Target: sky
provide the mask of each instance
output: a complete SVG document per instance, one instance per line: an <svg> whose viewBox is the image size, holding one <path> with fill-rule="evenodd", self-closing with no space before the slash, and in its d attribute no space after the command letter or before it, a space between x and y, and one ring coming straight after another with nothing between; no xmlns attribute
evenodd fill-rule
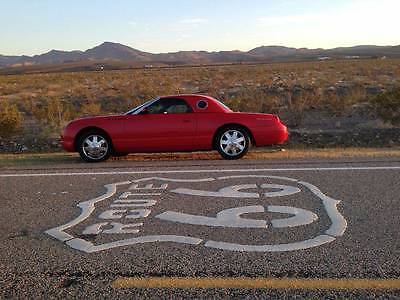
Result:
<svg viewBox="0 0 400 300"><path fill-rule="evenodd" d="M52 49L65 50L85 50L106 41L121 43L143 51L155 53L185 50L205 50L209 51L232 50L246 51L262 45L279 45L292 47L325 48L359 45L400 45L400 0L246 0L63 0L0 0L0 55L31 55L44 53Z"/></svg>

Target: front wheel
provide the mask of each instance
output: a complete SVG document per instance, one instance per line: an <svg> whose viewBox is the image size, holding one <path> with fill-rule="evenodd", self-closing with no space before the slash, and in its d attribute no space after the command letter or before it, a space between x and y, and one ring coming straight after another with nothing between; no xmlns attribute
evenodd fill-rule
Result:
<svg viewBox="0 0 400 300"><path fill-rule="evenodd" d="M80 137L78 142L79 148L79 153L82 159L87 162L100 162L108 159L111 154L111 143L108 137L104 133L97 131L88 131Z"/></svg>
<svg viewBox="0 0 400 300"><path fill-rule="evenodd" d="M216 143L217 141L217 149L221 156L226 159L238 159L242 157L247 153L249 148L250 140L248 132L244 129L239 127L231 127L220 131L220 132L217 136Z"/></svg>

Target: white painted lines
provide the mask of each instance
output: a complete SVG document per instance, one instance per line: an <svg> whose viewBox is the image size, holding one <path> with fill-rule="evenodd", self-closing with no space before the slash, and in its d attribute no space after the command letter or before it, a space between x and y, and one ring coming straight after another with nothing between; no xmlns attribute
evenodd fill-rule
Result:
<svg viewBox="0 0 400 300"><path fill-rule="evenodd" d="M106 191L103 195L87 201L82 202L77 205L81 210L81 212L79 216L67 223L51 229L47 230L46 233L55 238L59 240L64 242L75 238L71 235L65 232L65 230L77 225L89 217L95 209L95 204L109 198L115 194L117 189L117 185L122 185L129 184L131 181L126 181L122 182L105 185Z"/></svg>
<svg viewBox="0 0 400 300"><path fill-rule="evenodd" d="M386 170L400 170L400 166L376 166L372 167L325 167L303 168L274 168L252 169L206 169L174 170L132 171L120 171L86 172L60 172L38 173L20 173L0 174L0 178L15 177L41 177L64 176L73 176L118 175L135 175L158 174L171 174L194 173L221 173L244 172L265 172L306 171L363 171ZM203 181L211 181L207 179L203 179Z"/></svg>
<svg viewBox="0 0 400 300"><path fill-rule="evenodd" d="M45 232L75 249L89 253L125 246L151 242L172 242L180 244L190 244L223 250L253 252L277 252L307 249L329 243L342 236L348 224L337 208L339 201L325 195L315 186L309 183L292 178L265 175L241 174L232 177L251 181L241 185L229 185L229 177L179 179L154 177L141 178L134 180L105 185L107 192L102 196L77 204L81 209L81 214L73 220L63 225L50 229ZM256 244L238 244L234 239L222 240L210 240L197 236L196 232L188 233L182 235L161 234L163 226L159 227L154 234L135 237L123 236L125 239L95 245L89 240L85 240L83 236L75 237L64 231L77 225L88 218L93 212L97 203L108 199L113 200L110 208L118 207L119 209L110 209L100 214L102 222L98 222L87 227L82 234L95 235L104 233L121 235L140 233L140 229L145 223L123 223L115 222L115 219L124 219L129 208L135 210L139 209L144 210L156 204L161 199L143 199L141 194L139 199L126 199L130 196L134 197L137 194L130 192L133 188L139 190L148 190L150 195L155 190L159 190L161 186L165 192L187 189L185 183L190 185L199 182L213 181L220 184L220 188L216 194L209 194L214 191L206 191L196 190L201 193L194 196L201 196L205 192L207 196L204 201L216 201L223 198L228 194L230 198L257 199L261 202L271 198L269 192L250 193L239 190L263 188L267 189L276 189L280 191L274 192L276 197L282 197L299 193L305 188L319 198L331 222L330 227L308 239L301 241L294 241L278 244L265 244L266 240L264 235ZM287 218L273 219L272 227L278 228L302 226L310 224L317 220L318 216L312 212L304 209L286 206L273 206L253 205L226 208L221 210L214 216L195 215L182 212L166 211L156 216L160 220L175 223L214 227L239 228L269 229L266 220L260 219L253 219L249 216L242 219L242 215L256 213L275 212L293 215ZM254 178L276 179L285 180L294 185L299 185L299 187L279 184L255 184ZM164 181L178 183L178 189L170 190L167 183L161 183ZM136 219L144 218L150 215L139 211L135 211ZM116 194L117 190L121 189L119 199L111 198ZM109 217L114 222L104 222L105 217ZM138 182L145 184L140 188Z"/></svg>
<svg viewBox="0 0 400 300"><path fill-rule="evenodd" d="M261 196L257 193L242 192L239 190L252 189L258 188L256 184L243 184L239 185L235 185L222 188L217 191L218 192L210 191L199 190L184 188L180 188L170 191L174 193L194 196L209 197L235 198L258 198ZM265 192L264 195L266 197L274 197L287 196L298 193L301 191L299 188L285 185L271 184L262 184L260 187L264 189L277 189L280 191L275 191ZM222 179L229 179L229 177L226 177ZM240 176L235 178L241 178Z"/></svg>
<svg viewBox="0 0 400 300"><path fill-rule="evenodd" d="M237 185L221 188L218 192L210 191L198 190L186 188L180 188L170 191L175 193L187 195L207 197L213 197L236 198L259 198L258 193L254 193L240 192L240 190L247 189L257 188L256 184L240 184L242 185Z"/></svg>
<svg viewBox="0 0 400 300"><path fill-rule="evenodd" d="M301 226L310 224L319 218L317 215L307 210L299 208L284 206L275 206L271 205L265 210L263 206L260 205L256 206L250 206L236 207L223 210L217 213L215 217L210 217L183 213L172 211L167 211L154 217L162 220L185 224L198 225L217 227L246 228L267 228L268 226L266 221L246 218L242 218L240 215L252 213L262 213L266 211L293 215L292 217L279 219L272 219L271 222L274 228L280 228Z"/></svg>
<svg viewBox="0 0 400 300"><path fill-rule="evenodd" d="M272 219L271 222L274 228L278 228L293 227L307 225L312 223L318 219L318 216L314 213L308 210L303 209L299 208L284 206L277 206L271 205L267 207L269 212L272 212L286 214L292 214L293 216L288 218L276 219Z"/></svg>
<svg viewBox="0 0 400 300"><path fill-rule="evenodd" d="M264 220L256 220L243 218L239 217L243 214L252 213L257 213L264 212L264 206L246 206L244 207L236 207L228 209L223 210L217 213L216 217L211 217L181 213L182 212L167 211L156 216L156 218L163 220L180 223L186 224L219 227L244 228L266 228L268 223Z"/></svg>

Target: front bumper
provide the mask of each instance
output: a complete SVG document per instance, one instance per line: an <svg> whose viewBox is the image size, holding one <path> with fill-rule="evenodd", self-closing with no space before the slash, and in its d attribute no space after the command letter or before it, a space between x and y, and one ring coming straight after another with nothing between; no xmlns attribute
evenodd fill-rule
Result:
<svg viewBox="0 0 400 300"><path fill-rule="evenodd" d="M60 143L62 147L65 151L71 152L75 152L74 141L72 138L68 138L63 136L61 136L61 140Z"/></svg>

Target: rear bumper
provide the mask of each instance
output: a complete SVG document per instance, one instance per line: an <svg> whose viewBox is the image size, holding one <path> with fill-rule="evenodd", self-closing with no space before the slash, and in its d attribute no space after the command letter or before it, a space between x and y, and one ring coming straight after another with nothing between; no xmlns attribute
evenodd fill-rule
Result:
<svg viewBox="0 0 400 300"><path fill-rule="evenodd" d="M276 138L277 142L274 144L281 144L288 140L288 130L286 126L282 124L281 124L280 128L276 131Z"/></svg>
<svg viewBox="0 0 400 300"><path fill-rule="evenodd" d="M287 128L284 124L280 123L272 127L266 128L265 127L261 128L257 128L257 130L254 130L253 133L257 147L263 146L267 146L277 144L281 144L288 140L288 130Z"/></svg>

